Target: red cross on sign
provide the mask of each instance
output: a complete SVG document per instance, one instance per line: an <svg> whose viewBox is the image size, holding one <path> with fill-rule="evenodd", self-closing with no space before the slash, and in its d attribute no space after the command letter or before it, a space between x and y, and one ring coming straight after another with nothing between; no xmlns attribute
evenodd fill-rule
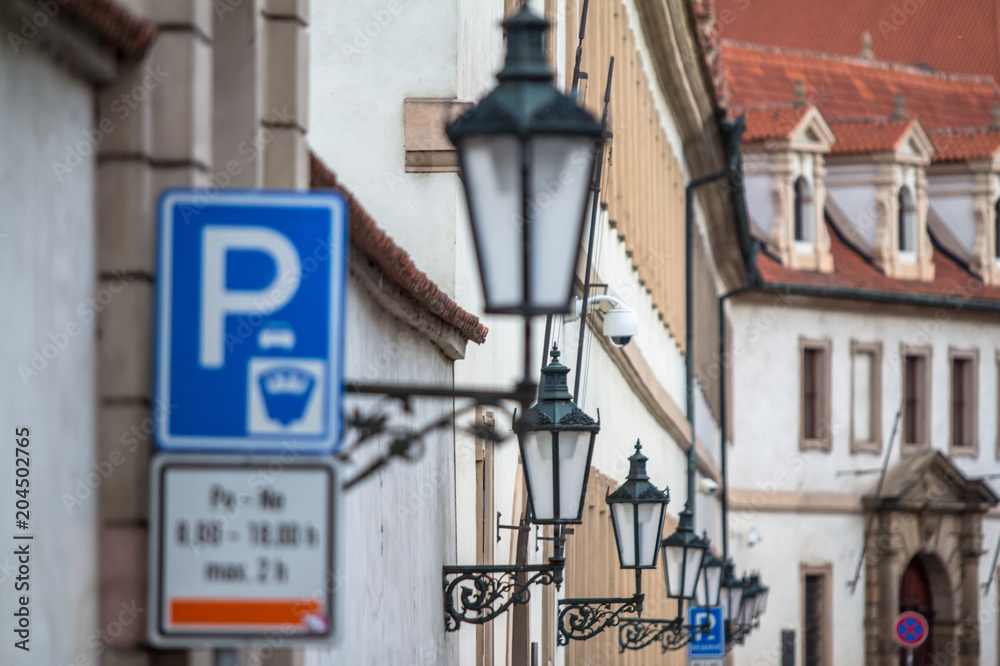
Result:
<svg viewBox="0 0 1000 666"><path fill-rule="evenodd" d="M900 614L895 620L894 625L893 634L899 644L905 647L913 648L919 646L927 639L929 632L929 626L925 617L919 613L911 611L907 611Z"/></svg>

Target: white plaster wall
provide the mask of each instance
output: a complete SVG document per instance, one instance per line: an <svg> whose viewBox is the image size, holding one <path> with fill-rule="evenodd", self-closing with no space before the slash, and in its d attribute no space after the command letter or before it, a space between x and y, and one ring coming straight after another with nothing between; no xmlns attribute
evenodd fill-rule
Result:
<svg viewBox="0 0 1000 666"><path fill-rule="evenodd" d="M931 404L932 408L931 446L948 453L950 382L949 347L979 350L979 457L959 456L955 461L964 471L976 475L996 472L997 412L997 326L984 319L961 318L952 311L927 309L917 314L899 314L899 310L886 309L879 317L868 313L790 308L782 295L768 296L768 304L734 304L732 310L736 361L733 368L733 417L732 480L734 487L753 488L774 477L774 461L793 451L803 463L780 484L779 490L807 490L819 492L868 492L878 475L836 477L835 471L877 467L882 457L869 453L850 454L850 341L882 342L882 442L886 446L902 396L901 344L932 346ZM831 340L832 398L831 408L832 452L798 452L799 412L799 337ZM898 459L899 440L894 445L892 463Z"/></svg>
<svg viewBox="0 0 1000 666"><path fill-rule="evenodd" d="M455 293L455 227L458 181L453 174L405 174L403 106L406 97L455 98L458 91L458 0L362 0L355 2L316 2L311 5L310 46L310 145L356 195L382 227L410 253L419 267L450 295Z"/></svg>
<svg viewBox="0 0 1000 666"><path fill-rule="evenodd" d="M330 666L344 664L400 664L424 666L459 663L457 634L445 633L442 588L442 566L455 563L454 435L444 429L426 439L423 455L413 463L396 458L382 471L343 493L342 536L345 542L345 562L338 574L339 592L348 600L339 645L333 649L311 648L306 652L308 666ZM422 383L448 386L452 381L452 365L428 339L386 313L351 278L349 282L345 377L359 381L385 383ZM445 413L452 406L438 400L416 400L413 414L409 416L387 399L380 406L390 414L392 425L418 427ZM344 469L345 478L352 478L378 450L385 451L386 439L365 445ZM378 404L372 399L349 398L345 403L345 413L352 413L356 405L369 412Z"/></svg>
<svg viewBox="0 0 1000 666"><path fill-rule="evenodd" d="M760 626L747 637L745 644L733 649L733 666L769 666L781 663L781 630L795 629L796 664L802 664L803 633L800 565L832 565L829 589L831 594L833 623L831 628L833 664L846 666L864 664L864 573L853 595L847 584L853 577L861 547L864 524L861 516L826 516L810 514L755 513L747 511L731 513L731 527L745 530L750 525L757 530L762 539L755 547L748 548L742 534L730 540L731 552L740 569L760 571L762 580L770 587L766 613L761 616Z"/></svg>
<svg viewBox="0 0 1000 666"><path fill-rule="evenodd" d="M0 271L0 377L0 436L5 454L0 457L0 493L4 508L0 570L0 611L3 639L0 643L0 663L14 665L69 664L79 657L92 664L93 650L87 643L97 630L96 502L87 502L68 511L60 498L94 470L90 466L95 457L95 312L87 303L95 294L94 160L85 134L93 120L93 91L47 57L27 48L17 53L0 48ZM31 630L30 653L15 649L12 629L16 598L27 592L15 590L17 566L13 533L31 533L31 561L30 596ZM23 532L14 528L15 428L30 427L30 530ZM67 151L83 142L81 163L59 181L52 169L53 161L65 162ZM75 325L75 335L66 334L66 325Z"/></svg>

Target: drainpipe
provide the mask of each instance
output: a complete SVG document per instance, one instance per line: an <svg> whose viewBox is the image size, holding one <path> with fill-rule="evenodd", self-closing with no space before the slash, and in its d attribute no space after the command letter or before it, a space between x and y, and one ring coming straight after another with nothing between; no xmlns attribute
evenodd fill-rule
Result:
<svg viewBox="0 0 1000 666"><path fill-rule="evenodd" d="M756 273L756 257L759 247L755 241L752 245L750 257L747 263L747 280L745 285L724 294L718 298L718 355L720 371L719 385L720 389L720 466L721 479L720 490L722 547L722 559L724 563L729 561L728 540L728 454L726 443L728 435L727 420L727 370L728 364L726 349L725 303L728 299L754 290L758 281Z"/></svg>
<svg viewBox="0 0 1000 666"><path fill-rule="evenodd" d="M687 503L686 510L690 512L694 524L695 514L696 428L694 373L694 305L693 301L694 251L694 194L696 189L711 183L734 176L740 177L737 188L742 199L742 179L740 155L739 151L745 124L744 118L740 117L735 121L723 123L724 140L728 163L726 169L690 181L685 188L685 363L686 385L686 415L690 423L690 446L687 453Z"/></svg>

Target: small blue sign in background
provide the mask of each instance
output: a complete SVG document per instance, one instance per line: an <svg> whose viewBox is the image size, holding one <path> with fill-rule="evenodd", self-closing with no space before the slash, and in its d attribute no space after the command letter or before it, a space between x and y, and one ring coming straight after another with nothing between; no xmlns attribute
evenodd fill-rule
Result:
<svg viewBox="0 0 1000 666"><path fill-rule="evenodd" d="M325 453L336 449L342 428L343 342L347 232L346 203L337 193L305 193L274 191L208 192L196 190L169 190L161 197L159 209L159 262L157 280L156 440L159 447L169 451L261 453Z"/></svg>
<svg viewBox="0 0 1000 666"><path fill-rule="evenodd" d="M701 626L709 623L709 631L692 630L692 639L689 645L689 657L694 658L708 657L706 658L725 657L725 635L724 610L722 606L704 607L688 606L688 624L692 626Z"/></svg>

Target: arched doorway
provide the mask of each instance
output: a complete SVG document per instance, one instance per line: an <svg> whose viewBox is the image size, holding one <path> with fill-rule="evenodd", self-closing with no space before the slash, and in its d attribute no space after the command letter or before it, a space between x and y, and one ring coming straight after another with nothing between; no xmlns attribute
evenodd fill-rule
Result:
<svg viewBox="0 0 1000 666"><path fill-rule="evenodd" d="M899 604L899 612L915 611L927 618L930 628L929 635L926 641L919 647L914 650L913 666L931 666L930 656L933 652L933 642L935 613L930 578L919 555L913 557L904 572L900 583ZM900 650L900 666L907 666L905 650Z"/></svg>

